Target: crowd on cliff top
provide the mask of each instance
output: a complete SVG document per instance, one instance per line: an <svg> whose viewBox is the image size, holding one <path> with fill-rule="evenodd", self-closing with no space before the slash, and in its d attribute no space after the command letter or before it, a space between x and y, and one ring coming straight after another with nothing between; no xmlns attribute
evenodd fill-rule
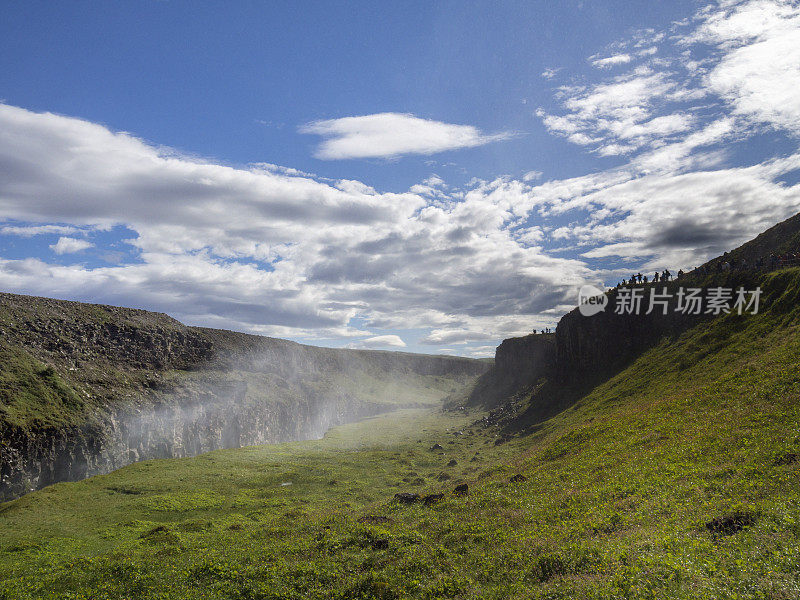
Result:
<svg viewBox="0 0 800 600"><path fill-rule="evenodd" d="M693 269L689 272L702 275L735 271L754 270L773 270L790 266L800 266L800 252L788 252L780 254L771 254L765 257L761 257L750 263L745 259L729 258L727 251L720 259ZM666 268L663 272L656 271L651 278L640 272L632 275L630 279L624 279L614 287L618 288L627 286L644 285L649 283L670 282L673 278L673 274ZM681 279L688 273L680 269L676 276L677 281Z"/></svg>
<svg viewBox="0 0 800 600"><path fill-rule="evenodd" d="M726 252L718 259L686 272L680 269L675 276L674 280L680 280L690 273L702 276L713 273L721 273L750 270L755 271L768 271L793 266L800 266L800 252L787 252L779 254L772 253L765 257L761 257L749 263L745 258L737 259L732 257ZM651 283L665 283L673 280L673 275L668 268L661 272L656 271L652 277L638 273L632 275L630 279L624 279L615 286L617 289L630 286L643 285ZM544 328L539 331L533 329L532 334L544 334L555 333L554 328Z"/></svg>

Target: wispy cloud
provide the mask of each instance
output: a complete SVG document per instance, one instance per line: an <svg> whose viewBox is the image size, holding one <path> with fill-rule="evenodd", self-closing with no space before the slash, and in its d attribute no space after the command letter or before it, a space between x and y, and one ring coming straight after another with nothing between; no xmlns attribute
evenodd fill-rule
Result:
<svg viewBox="0 0 800 600"><path fill-rule="evenodd" d="M407 345L399 335L389 334L387 335L383 335L370 337L350 345L351 348L368 348L372 349L391 348L405 348Z"/></svg>
<svg viewBox="0 0 800 600"><path fill-rule="evenodd" d="M300 133L315 134L325 138L315 151L315 157L326 160L361 158L392 158L410 154L428 155L445 151L479 146L511 137L513 134L506 132L486 135L474 126L453 124L419 118L411 114L393 113L379 113L375 114L317 121L305 125L300 128Z"/></svg>
<svg viewBox="0 0 800 600"><path fill-rule="evenodd" d="M39 225L37 226L3 226L0 230L0 234L17 236L27 238L42 235L74 235L82 232L77 227L57 225Z"/></svg>
<svg viewBox="0 0 800 600"><path fill-rule="evenodd" d="M559 88L557 96L563 111L547 111L541 108L536 112L549 131L604 156L649 152L677 143L685 147L692 139L699 141L695 133L718 120L726 124L730 134L750 135L766 127L800 134L800 9L797 3L774 0L751 0L711 4L666 35L648 30L614 45L618 52L605 58L589 57L597 67L626 66L626 71L588 85L567 85Z"/></svg>
<svg viewBox="0 0 800 600"><path fill-rule="evenodd" d="M632 56L626 53L621 53L610 56L601 58L593 57L590 60L595 67L605 69L631 62Z"/></svg>

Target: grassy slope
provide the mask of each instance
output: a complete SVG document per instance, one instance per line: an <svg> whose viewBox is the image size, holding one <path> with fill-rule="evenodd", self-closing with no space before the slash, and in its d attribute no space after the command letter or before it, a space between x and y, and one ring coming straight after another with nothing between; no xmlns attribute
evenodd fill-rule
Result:
<svg viewBox="0 0 800 600"><path fill-rule="evenodd" d="M57 485L0 506L0 598L53 597L84 598L451 598L797 598L800 594L800 377L800 320L795 304L800 296L800 270L771 274L766 282L773 309L757 316L720 318L658 345L571 408L527 436L496 447L492 430L465 427L476 415L412 411L334 430L325 440L216 452L192 459L141 463L84 482ZM389 500L396 491L449 490L461 479L470 483L469 497L450 495L433 507L397 505ZM753 525L729 536L704 527L712 518L738 514ZM359 524L357 519L367 514L389 516L394 522L380 525ZM525 473L527 482L509 483L510 474ZM464 429L465 436L448 436L446 427ZM428 450L435 441L444 446L444 455ZM442 472L453 477L444 483L437 480Z"/></svg>

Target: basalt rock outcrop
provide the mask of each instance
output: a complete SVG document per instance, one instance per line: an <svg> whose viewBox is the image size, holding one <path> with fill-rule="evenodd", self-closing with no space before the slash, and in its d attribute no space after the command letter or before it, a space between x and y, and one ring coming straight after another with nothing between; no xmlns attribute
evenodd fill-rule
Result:
<svg viewBox="0 0 800 600"><path fill-rule="evenodd" d="M0 502L49 484L104 473L138 460L190 456L216 449L321 437L329 427L403 407L429 405L472 381L491 366L483 362L459 358L376 351L319 348L282 340L207 328L188 327L166 315L146 311L0 293Z"/></svg>
<svg viewBox="0 0 800 600"><path fill-rule="evenodd" d="M478 379L466 402L470 405L493 409L492 415L498 415L498 423L514 420L514 412L510 408L514 401L534 397L525 417L527 422L549 416L575 401L581 394L625 368L638 356L665 338L675 337L700 322L715 316L704 311L697 314L678 310L678 290L682 287L699 287L705 293L713 286L752 289L758 285L751 273L737 273L700 280L689 277L666 284L653 284L636 288L642 297L637 311L619 313L616 309L621 291L614 289L607 292L608 302L605 311L586 317L576 308L561 318L553 334L532 334L524 337L507 339L497 348L494 366ZM648 313L650 293L669 295L666 310L658 304Z"/></svg>
<svg viewBox="0 0 800 600"><path fill-rule="evenodd" d="M549 376L555 367L556 353L555 334L531 334L525 337L505 339L496 350L494 366L478 379L466 403L475 406L494 407L520 391L531 388L544 378Z"/></svg>

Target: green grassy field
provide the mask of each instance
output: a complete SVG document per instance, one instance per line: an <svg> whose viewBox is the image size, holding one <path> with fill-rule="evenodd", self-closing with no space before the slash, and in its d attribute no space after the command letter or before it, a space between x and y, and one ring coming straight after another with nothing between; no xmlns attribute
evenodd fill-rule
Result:
<svg viewBox="0 0 800 600"><path fill-rule="evenodd" d="M0 598L227 598L236 599L321 598L648 598L710 598L797 599L800 595L800 332L797 305L799 273L791 270L770 276L771 309L756 316L718 318L659 344L618 375L594 389L576 405L523 436L498 444L498 430L471 426L481 413L409 410L334 429L322 440L215 452L191 459L142 462L83 482L56 485L0 506ZM444 493L442 501L430 506L393 502L395 492ZM468 496L454 495L453 488L462 481L470 486ZM515 474L524 474L526 481L510 482Z"/></svg>

